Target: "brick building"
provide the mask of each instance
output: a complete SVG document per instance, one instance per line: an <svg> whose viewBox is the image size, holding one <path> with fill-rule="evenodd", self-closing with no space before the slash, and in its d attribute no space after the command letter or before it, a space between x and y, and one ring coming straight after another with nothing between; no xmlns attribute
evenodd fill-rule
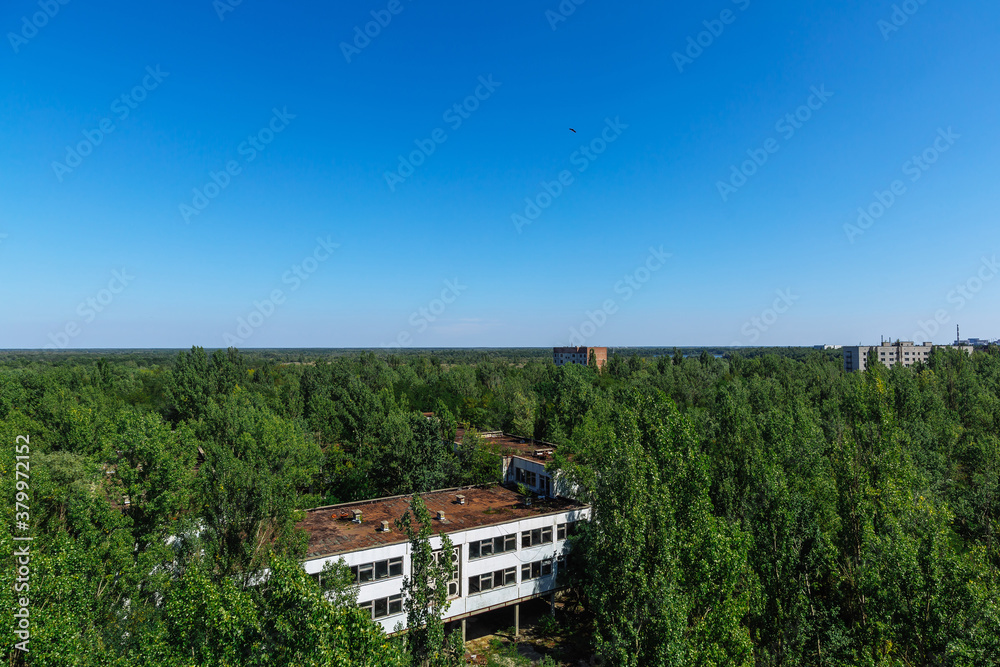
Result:
<svg viewBox="0 0 1000 667"><path fill-rule="evenodd" d="M571 363L587 365L589 361L591 350L596 358L598 368L601 369L607 362L607 347L555 347L553 350L553 362L558 366Z"/></svg>

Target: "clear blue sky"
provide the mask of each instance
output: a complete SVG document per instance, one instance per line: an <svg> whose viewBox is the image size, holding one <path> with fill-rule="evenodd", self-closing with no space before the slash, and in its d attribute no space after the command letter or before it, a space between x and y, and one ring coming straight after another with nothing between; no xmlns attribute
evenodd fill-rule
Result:
<svg viewBox="0 0 1000 667"><path fill-rule="evenodd" d="M859 343L887 336L910 339L935 316L944 324L927 340L950 342L958 321L964 336L1000 337L1000 277L987 261L998 254L1000 5L989 0L905 2L851 0L580 3L558 1L277 3L260 0L161 3L10 0L0 13L0 348L77 347L239 347L524 346L566 345L574 328L593 346ZM859 206L879 213L876 191L895 198L880 216L857 227ZM430 152L412 172L398 160L420 149ZM933 164L907 162L926 151Z"/></svg>

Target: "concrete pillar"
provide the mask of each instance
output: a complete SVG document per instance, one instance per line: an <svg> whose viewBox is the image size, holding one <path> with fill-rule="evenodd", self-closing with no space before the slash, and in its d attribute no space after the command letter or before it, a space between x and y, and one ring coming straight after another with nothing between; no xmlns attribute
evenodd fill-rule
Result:
<svg viewBox="0 0 1000 667"><path fill-rule="evenodd" d="M515 632L515 636L519 636L520 632L519 631L519 604L514 604L515 620L514 624Z"/></svg>
<svg viewBox="0 0 1000 667"><path fill-rule="evenodd" d="M462 643L465 644L466 642L466 620L464 617L461 621L461 631Z"/></svg>
<svg viewBox="0 0 1000 667"><path fill-rule="evenodd" d="M551 592L549 597L550 607L550 612L552 616L555 616L555 609L556 611L555 602L555 591Z"/></svg>

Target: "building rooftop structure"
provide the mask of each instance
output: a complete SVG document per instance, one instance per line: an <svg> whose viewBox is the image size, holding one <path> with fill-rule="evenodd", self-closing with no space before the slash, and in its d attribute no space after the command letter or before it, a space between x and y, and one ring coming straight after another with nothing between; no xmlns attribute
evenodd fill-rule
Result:
<svg viewBox="0 0 1000 667"><path fill-rule="evenodd" d="M397 529L395 522L408 511L413 494L315 508L307 511L307 517L297 525L309 533L306 561L366 549L407 542L406 535ZM450 533L564 512L584 505L566 498L527 498L512 490L496 484L496 486L447 489L421 494L434 523L434 532ZM355 522L358 511L360 522ZM386 524L389 531L382 530Z"/></svg>
<svg viewBox="0 0 1000 667"><path fill-rule="evenodd" d="M480 433L485 445L493 445L499 449L501 461L501 472L500 479L506 484L522 484L533 492L547 497L560 496L574 498L578 496L579 489L557 470L553 472L548 465L552 463L556 447L553 443L507 434L500 431L489 431ZM460 442L464 439L465 429L456 429L456 442ZM565 454L564 459L572 460L572 454Z"/></svg>
<svg viewBox="0 0 1000 667"><path fill-rule="evenodd" d="M555 444L505 433L501 431L486 431L478 433L487 445L493 445L499 447L501 454L505 456L515 456L545 464L550 462L556 448ZM455 439L456 443L462 443L466 429L459 427L456 431Z"/></svg>

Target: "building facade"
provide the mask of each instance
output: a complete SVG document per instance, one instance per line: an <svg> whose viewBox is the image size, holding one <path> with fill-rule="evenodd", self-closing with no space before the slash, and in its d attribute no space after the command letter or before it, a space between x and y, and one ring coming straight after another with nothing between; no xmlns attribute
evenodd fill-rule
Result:
<svg viewBox="0 0 1000 667"><path fill-rule="evenodd" d="M589 361L591 351L594 352L598 369L603 368L607 361L607 347L555 347L553 350L553 360L555 365L559 366L567 364L578 364L587 365Z"/></svg>
<svg viewBox="0 0 1000 667"><path fill-rule="evenodd" d="M555 444L496 431L489 431L479 433L485 445L498 449L501 460L500 478L505 485L522 484L533 493L547 497L557 497L576 498L576 488L557 472L551 472L546 468L552 461L556 448ZM460 444L464 436L464 428L458 428L456 432L456 444Z"/></svg>
<svg viewBox="0 0 1000 667"><path fill-rule="evenodd" d="M930 342L925 342L920 346L911 341L898 341L891 343L887 343L877 346L843 346L843 367L846 372L855 372L867 370L869 352L873 351L879 362L886 366L900 365L908 367L920 362L926 362L935 346ZM960 349L970 354L974 351L972 346L950 346L955 349Z"/></svg>
<svg viewBox="0 0 1000 667"><path fill-rule="evenodd" d="M568 536L572 535L577 522L589 520L590 507L566 498L527 498L502 486L435 491L422 496L434 522L431 548L440 549L442 532L452 539L457 572L449 586L450 605L444 616L445 622L462 621L469 616L551 595L557 590L557 575L569 556ZM349 565L360 589L358 602L389 634L406 628L402 582L410 573L410 544L394 524L409 508L412 496L401 496L319 508L309 511L300 526L309 533L309 545L303 565L308 573L318 576L327 562L342 559Z"/></svg>

